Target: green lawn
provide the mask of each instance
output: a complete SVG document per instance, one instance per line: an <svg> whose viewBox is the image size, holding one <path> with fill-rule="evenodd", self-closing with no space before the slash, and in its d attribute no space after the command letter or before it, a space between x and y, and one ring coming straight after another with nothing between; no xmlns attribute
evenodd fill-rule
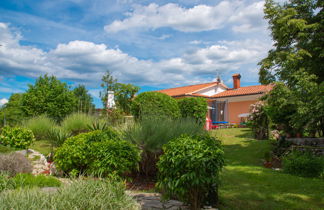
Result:
<svg viewBox="0 0 324 210"><path fill-rule="evenodd" d="M221 204L220 209L324 209L324 180L320 179L304 178L291 175L265 168L262 165L264 153L270 149L271 143L269 140L265 141L254 140L251 136L250 129L244 129L234 128L232 129L224 129L212 131L213 134L222 140L226 159L226 165L221 176L222 184L221 182L220 193Z"/></svg>
<svg viewBox="0 0 324 210"><path fill-rule="evenodd" d="M51 152L51 145L50 141L46 140L38 140L34 142L30 147L30 149L33 149L41 153L46 156Z"/></svg>

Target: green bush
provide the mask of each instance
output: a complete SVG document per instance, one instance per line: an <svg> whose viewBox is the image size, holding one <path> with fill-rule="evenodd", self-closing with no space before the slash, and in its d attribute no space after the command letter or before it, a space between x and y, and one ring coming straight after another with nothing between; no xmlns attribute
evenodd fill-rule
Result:
<svg viewBox="0 0 324 210"><path fill-rule="evenodd" d="M145 92L140 94L134 99L134 100L132 104L132 113L136 119L142 119L146 117L155 117L178 118L181 116L177 101L171 97L165 94L158 92Z"/></svg>
<svg viewBox="0 0 324 210"><path fill-rule="evenodd" d="M61 147L57 149L54 159L58 167L67 173L84 173L105 176L112 173L122 174L136 168L139 160L139 152L133 145L121 139L118 132L110 128L104 131L95 131L78 135L67 139Z"/></svg>
<svg viewBox="0 0 324 210"><path fill-rule="evenodd" d="M40 115L42 116L35 117L23 122L23 126L27 128L28 129L32 130L32 131L35 136L37 140L46 139L48 136L49 131L50 133L51 128L55 126L57 124L52 119L44 115Z"/></svg>
<svg viewBox="0 0 324 210"><path fill-rule="evenodd" d="M124 139L133 143L137 145L142 151L141 156L142 156L140 164L140 173L144 174L147 176L155 176L157 171L156 167L156 163L159 157L162 152L162 146L167 143L172 139L176 138L183 134L193 135L198 134L205 132L201 125L197 124L194 119L178 119L174 120L170 119L147 118L133 124L126 129L124 133Z"/></svg>
<svg viewBox="0 0 324 210"><path fill-rule="evenodd" d="M83 113L73 113L65 118L61 124L64 130L73 134L74 135L84 132L90 131L89 130L88 125L93 123L95 120L93 116Z"/></svg>
<svg viewBox="0 0 324 210"><path fill-rule="evenodd" d="M0 135L0 143L4 145L8 145L11 147L23 149L27 149L32 143L35 139L35 138L32 131L24 128L15 127L13 128L7 126L3 128L2 127L2 131Z"/></svg>
<svg viewBox="0 0 324 210"><path fill-rule="evenodd" d="M50 209L65 210L85 209L94 210L98 209L117 210L134 210L139 208L135 200L125 194L125 188L123 184L119 182L92 180L78 180L68 185L61 187L57 192L51 193L44 192L38 189L29 189L13 190L2 192L0 198L0 209L18 209L22 210L26 209L37 209L52 210Z"/></svg>
<svg viewBox="0 0 324 210"><path fill-rule="evenodd" d="M199 97L191 97L189 98L185 98L178 100L178 102L182 117L185 118L193 118L200 124L205 124L207 111L208 111L207 108L208 104L205 98Z"/></svg>
<svg viewBox="0 0 324 210"><path fill-rule="evenodd" d="M23 154L17 153L10 153L8 154L0 154L0 173L6 173L11 176L14 176L19 173L31 173L32 171L32 166L30 162Z"/></svg>
<svg viewBox="0 0 324 210"><path fill-rule="evenodd" d="M315 156L314 154L309 151L292 151L292 152L285 156L284 155L283 162L283 168L284 172L285 172L296 175L306 177L318 177L322 175L320 174L324 174L324 158Z"/></svg>
<svg viewBox="0 0 324 210"><path fill-rule="evenodd" d="M171 141L163 147L164 154L160 158L158 165L159 174L157 186L161 189L164 194L164 197L169 198L175 197L189 204L192 209L199 209L201 205L204 201L214 204L217 202L217 190L219 182L219 174L224 164L224 154L219 141L207 135L192 136L184 135Z"/></svg>

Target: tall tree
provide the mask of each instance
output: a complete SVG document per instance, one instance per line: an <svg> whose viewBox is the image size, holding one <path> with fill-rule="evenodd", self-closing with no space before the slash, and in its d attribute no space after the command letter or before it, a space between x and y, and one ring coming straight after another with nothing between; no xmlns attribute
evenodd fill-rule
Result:
<svg viewBox="0 0 324 210"><path fill-rule="evenodd" d="M88 113L92 110L94 110L95 106L93 103L93 99L91 95L87 93L89 92L88 91L84 85L78 85L74 90L73 88L73 92L77 99L76 111L78 111Z"/></svg>
<svg viewBox="0 0 324 210"><path fill-rule="evenodd" d="M118 109L122 110L125 114L130 114L131 104L133 99L135 95L140 89L139 87L131 84L118 83L116 78L113 77L110 71L107 71L103 77L102 76L102 81L101 86L104 90L100 92L100 96L104 106L105 108L107 104L108 91L114 91L116 105Z"/></svg>
<svg viewBox="0 0 324 210"><path fill-rule="evenodd" d="M264 11L265 13L265 17L268 21L274 43L274 49L270 50L267 57L260 62L261 68L259 74L259 79L262 84L267 84L278 80L283 81L290 86L293 86L296 82L294 74L301 71L307 72L310 75L315 75L317 84L324 81L324 67L323 63L324 51L324 12L323 10L324 0L290 0L282 5L276 3L272 0L266 0Z"/></svg>
<svg viewBox="0 0 324 210"><path fill-rule="evenodd" d="M45 114L54 119L58 121L62 120L65 116L73 112L74 108L76 107L77 101L76 97L73 93L68 87L66 83L60 81L54 76L43 75L39 77L36 81L34 85L29 85L29 88L23 96L22 101L22 106L25 113L29 116L36 116L40 115Z"/></svg>
<svg viewBox="0 0 324 210"><path fill-rule="evenodd" d="M25 114L22 108L22 100L23 94L21 93L15 93L10 96L8 103L3 106L0 111L0 121L1 119L0 125L4 125L6 122L6 125L15 125L21 122L25 116Z"/></svg>
<svg viewBox="0 0 324 210"><path fill-rule="evenodd" d="M274 2L273 0L266 0L264 11L265 17L268 21L274 43L274 49L270 50L267 57L260 62L259 81L263 84L268 84L277 81L276 85L272 91L266 97L268 114L273 122L291 132L303 133L305 131L315 137L316 131L320 136L324 136L324 94L323 90L324 84L324 67L323 63L324 51L324 13L323 8L324 4L324 0L290 0L282 5Z"/></svg>

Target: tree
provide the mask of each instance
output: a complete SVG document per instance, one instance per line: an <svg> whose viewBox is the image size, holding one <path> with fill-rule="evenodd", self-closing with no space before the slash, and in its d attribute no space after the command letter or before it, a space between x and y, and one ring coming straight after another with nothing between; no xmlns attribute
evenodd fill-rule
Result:
<svg viewBox="0 0 324 210"><path fill-rule="evenodd" d="M324 13L323 9L324 1L320 0L291 0L283 5L276 3L272 0L266 0L264 11L265 13L265 17L268 21L274 43L274 49L270 50L267 57L260 62L261 68L259 74L259 79L262 84L268 84L277 80L283 81L290 86L294 85L296 81L294 75L297 72L302 71L306 72L310 75L315 75L317 84L324 81L324 67L323 63L324 51Z"/></svg>
<svg viewBox="0 0 324 210"><path fill-rule="evenodd" d="M16 93L11 95L7 104L6 104L1 108L0 115L1 122L0 123L2 126L6 121L6 124L12 125L16 125L17 124L23 120L25 116L25 114L22 108L21 109L22 104L22 100L23 94L21 93Z"/></svg>
<svg viewBox="0 0 324 210"><path fill-rule="evenodd" d="M140 89L138 86L133 86L135 85L129 84L117 83L115 89L115 98L117 107L121 109L124 113L129 114L131 113L131 107L132 101L135 95Z"/></svg>
<svg viewBox="0 0 324 210"><path fill-rule="evenodd" d="M101 86L103 90L100 94L101 99L103 103L104 107L107 107L107 103L108 91L114 91L115 100L117 108L123 111L124 113L129 114L131 110L131 106L132 100L137 92L141 89L140 88L131 84L118 83L117 80L112 75L110 71L107 71L102 78L102 81Z"/></svg>
<svg viewBox="0 0 324 210"><path fill-rule="evenodd" d="M260 63L259 81L263 84L267 84L278 81L272 91L265 98L267 105L265 107L272 121L288 132L293 133L302 133L306 131L310 136L315 136L316 131L320 136L324 136L324 96L323 92L324 82L324 68L323 64L324 50L324 13L323 11L324 1L320 0L291 0L282 5L276 3L272 0L266 0L264 11L266 20L268 20L274 44L274 49L270 50L267 57L263 59Z"/></svg>
<svg viewBox="0 0 324 210"><path fill-rule="evenodd" d="M73 112L74 108L76 107L77 101L76 97L72 91L68 88L67 84L58 80L53 76L44 75L39 77L36 81L34 85L29 85L29 88L23 96L22 101L22 107L27 116L36 116L44 114L60 122L64 117Z"/></svg>
<svg viewBox="0 0 324 210"><path fill-rule="evenodd" d="M88 95L88 90L86 89L84 85L78 85L73 91L74 95L76 96L77 100L76 110L79 111L87 113L91 111L92 110L94 110L95 106L93 103L93 99L91 95L89 93Z"/></svg>

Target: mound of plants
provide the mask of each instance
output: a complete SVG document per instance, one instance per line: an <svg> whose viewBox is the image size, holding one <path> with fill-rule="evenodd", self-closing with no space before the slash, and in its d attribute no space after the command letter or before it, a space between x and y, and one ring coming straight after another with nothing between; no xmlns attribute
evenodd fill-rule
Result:
<svg viewBox="0 0 324 210"><path fill-rule="evenodd" d="M215 205L218 200L218 196L219 174L224 164L224 153L221 147L220 141L208 135L198 135L194 136L184 135L171 141L163 147L164 154L160 156L160 159L158 163L158 171L159 169L157 186L162 192L164 197L168 199L173 198L177 198L191 205L191 209L200 209L202 204Z"/></svg>
<svg viewBox="0 0 324 210"><path fill-rule="evenodd" d="M324 158L319 156L314 155L311 151L303 151L295 150L283 157L283 168L284 172L300 176L307 177L319 177L324 174Z"/></svg>
<svg viewBox="0 0 324 210"><path fill-rule="evenodd" d="M63 144L55 153L54 160L58 168L68 174L76 175L81 174L90 174L98 176L105 176L112 174L122 175L135 169L137 169L140 158L139 150L132 144L126 141L121 139L120 134L115 130L111 128L102 131L98 130L87 133L83 133L73 137L68 138Z"/></svg>
<svg viewBox="0 0 324 210"><path fill-rule="evenodd" d="M48 136L48 134L52 128L53 127L57 126L56 125L55 121L48 117L44 115L40 115L42 116L39 116L31 118L30 119L23 122L24 127L31 130L33 133L36 139L39 140L46 139Z"/></svg>
<svg viewBox="0 0 324 210"><path fill-rule="evenodd" d="M25 149L26 149L31 145L34 140L35 142L35 138L32 131L28 129L17 127L11 127L7 126L3 128L2 129L0 136L0 144L7 146L7 145L14 148Z"/></svg>
<svg viewBox="0 0 324 210"><path fill-rule="evenodd" d="M66 210L85 209L94 210L98 209L117 210L134 210L139 208L135 201L130 197L125 194L125 187L121 182L101 180L76 180L72 184L61 187L56 193L48 193L41 191L37 188L33 189L25 189L6 191L2 192L0 198L0 209L38 209L51 210L49 209Z"/></svg>
<svg viewBox="0 0 324 210"><path fill-rule="evenodd" d="M18 153L11 153L7 154L0 154L0 172L3 173L9 174L10 176L14 176L19 173L31 173L32 171L32 166L28 159L23 155Z"/></svg>
<svg viewBox="0 0 324 210"><path fill-rule="evenodd" d="M173 98L165 94L158 92L145 92L140 94L134 99L132 104L131 111L135 119L142 119L145 117L151 117L158 118L156 117L169 118L178 118L181 116L179 107L177 101Z"/></svg>
<svg viewBox="0 0 324 210"><path fill-rule="evenodd" d="M169 119L149 118L145 118L140 121L133 124L126 129L124 133L124 139L136 145L142 150L141 156L140 169L140 173L146 176L150 176L155 177L157 171L156 164L159 158L162 153L162 146L167 143L171 140L180 136L183 134L194 135L200 134L205 132L202 127L195 120L190 118L182 119L174 119L176 120Z"/></svg>

